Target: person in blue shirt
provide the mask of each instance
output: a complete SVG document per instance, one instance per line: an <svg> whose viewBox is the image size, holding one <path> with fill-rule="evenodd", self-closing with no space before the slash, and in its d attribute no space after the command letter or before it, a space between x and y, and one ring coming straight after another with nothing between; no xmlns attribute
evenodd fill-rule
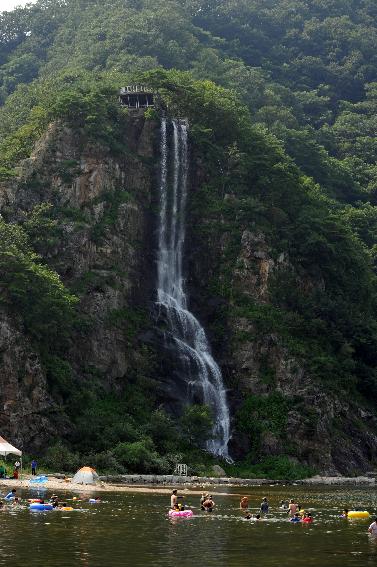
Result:
<svg viewBox="0 0 377 567"><path fill-rule="evenodd" d="M35 461L34 459L31 463L31 473L34 477L36 475L37 463L36 459Z"/></svg>
<svg viewBox="0 0 377 567"><path fill-rule="evenodd" d="M260 513L266 515L268 514L269 509L269 505L268 501L266 497L264 497L260 506Z"/></svg>
<svg viewBox="0 0 377 567"><path fill-rule="evenodd" d="M301 522L301 518L299 513L296 513L289 521L293 523L297 523Z"/></svg>
<svg viewBox="0 0 377 567"><path fill-rule="evenodd" d="M16 494L16 489L12 489L12 491L8 493L5 497L5 500L10 500L15 498Z"/></svg>

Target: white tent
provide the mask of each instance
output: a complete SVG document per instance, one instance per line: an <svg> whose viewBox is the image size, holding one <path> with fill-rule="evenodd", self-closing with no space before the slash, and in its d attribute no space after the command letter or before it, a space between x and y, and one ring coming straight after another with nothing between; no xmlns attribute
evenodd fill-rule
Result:
<svg viewBox="0 0 377 567"><path fill-rule="evenodd" d="M95 484L99 479L98 475L94 469L90 467L85 466L78 470L74 476L72 480L72 483L83 484Z"/></svg>
<svg viewBox="0 0 377 567"><path fill-rule="evenodd" d="M14 454L20 456L22 456L22 451L21 451L14 447L3 438L0 435L0 455L5 456L9 454Z"/></svg>

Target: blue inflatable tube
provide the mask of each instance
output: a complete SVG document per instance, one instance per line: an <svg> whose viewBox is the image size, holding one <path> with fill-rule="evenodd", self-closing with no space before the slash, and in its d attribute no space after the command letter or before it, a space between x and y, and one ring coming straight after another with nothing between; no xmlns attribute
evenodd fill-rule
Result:
<svg viewBox="0 0 377 567"><path fill-rule="evenodd" d="M33 503L29 506L30 511L31 510L45 511L49 511L53 510L53 508L52 504Z"/></svg>

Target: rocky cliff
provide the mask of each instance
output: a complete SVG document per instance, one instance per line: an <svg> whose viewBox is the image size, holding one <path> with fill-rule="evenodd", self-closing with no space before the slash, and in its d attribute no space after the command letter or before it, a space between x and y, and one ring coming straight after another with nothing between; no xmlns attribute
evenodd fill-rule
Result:
<svg viewBox="0 0 377 567"><path fill-rule="evenodd" d="M0 424L3 435L29 451L40 451L50 439L77 439L82 434L80 416L93 401L109 394L122 399L129 385L147 377L157 407L161 405L176 415L177 405L174 371L170 371L169 355L161 349L160 330L155 328L152 308L156 275L155 260L155 238L159 152L157 136L159 125L156 120L146 120L143 114L134 113L125 120L121 152L89 139L82 129L67 126L58 121L51 123L29 158L20 164L17 178L0 185L0 211L6 221L22 223L41 205L50 204L55 233L51 236L36 235L33 242L45 262L60 274L63 281L79 298L78 317L62 357L48 358L26 333L21 320L4 309L0 315L0 372L3 378L0 393ZM326 283L319 270L310 273L298 268L287 250L279 248L257 223L245 221L243 214L244 203L233 192L218 195L215 214L202 203L209 174L194 146L192 154L188 225L187 260L188 285L192 311L206 327L229 391L233 430L232 453L237 460L248 456L253 463L267 456L286 456L294 463L301 463L325 473L366 471L377 458L377 418L365 402L348 398L341 392L324 387L300 350L284 333L276 306L277 288L287 285L306 296L316 291L325 293ZM124 440L137 438L127 425L121 435ZM143 402L131 398L130 415Z"/></svg>
<svg viewBox="0 0 377 567"><path fill-rule="evenodd" d="M63 282L79 296L80 323L71 337L66 355L72 369L72 381L66 388L90 388L94 379L107 390L118 391L126 377L139 363L139 350L134 348L134 339L148 314L148 309L154 286L153 227L151 216L155 170L155 137L156 123L136 115L125 125L124 140L127 151L115 157L104 145L89 142L82 131L69 128L58 122L52 123L37 144L30 158L20 165L17 180L0 186L0 208L3 216L9 222L23 222L31 211L45 202L52 205L59 235L51 241L38 241L39 250L45 261L61 275ZM3 378L0 393L0 421L3 435L29 450L39 450L50 437L69 436L71 425L64 412L65 396L64 385L46 384L46 373L38 353L23 332L22 324L3 313L0 328L1 353L0 372Z"/></svg>

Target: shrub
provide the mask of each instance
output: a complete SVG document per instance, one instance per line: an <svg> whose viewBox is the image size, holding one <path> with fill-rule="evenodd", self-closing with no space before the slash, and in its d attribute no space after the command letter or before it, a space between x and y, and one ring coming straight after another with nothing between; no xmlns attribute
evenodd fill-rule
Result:
<svg viewBox="0 0 377 567"><path fill-rule="evenodd" d="M191 445L196 445L203 446L208 439L210 438L213 426L213 419L211 409L205 405L194 404L186 407L181 418L181 426L183 435Z"/></svg>
<svg viewBox="0 0 377 567"><path fill-rule="evenodd" d="M48 448L45 456L42 462L47 468L56 472L75 472L82 464L79 454L72 451L60 441Z"/></svg>
<svg viewBox="0 0 377 567"><path fill-rule="evenodd" d="M153 443L150 438L146 438L132 443L119 443L115 448L113 452L118 462L128 471L132 473L155 473L162 472L166 464L156 451Z"/></svg>

